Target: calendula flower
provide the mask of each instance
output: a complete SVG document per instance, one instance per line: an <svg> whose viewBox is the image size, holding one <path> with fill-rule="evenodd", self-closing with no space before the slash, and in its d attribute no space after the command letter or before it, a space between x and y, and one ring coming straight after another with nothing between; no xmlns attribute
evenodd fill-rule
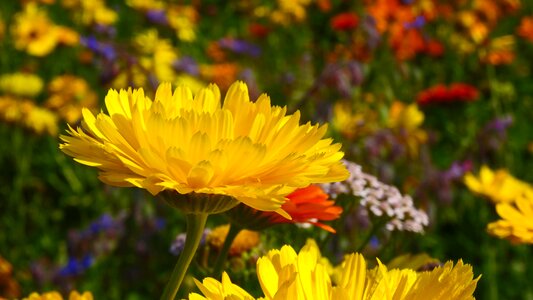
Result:
<svg viewBox="0 0 533 300"><path fill-rule="evenodd" d="M332 144L332 139L322 139L327 127L309 124L299 125L300 112L286 116L286 108L271 106L269 96L263 95L255 102L250 101L246 84L238 82L231 86L222 105L219 89L215 84L201 90L194 98L188 87L180 86L173 93L170 84L160 84L153 101L145 96L142 89L117 92L111 89L105 99L108 114L100 113L96 117L87 109L83 110L84 121L81 128L68 130L69 135L60 136L63 142L59 147L78 162L100 169L100 179L105 183L116 186L133 186L146 189L154 195L166 190L184 194L194 193L224 195L230 196L258 210L283 212L280 207L285 201L287 195L299 187L304 187L314 182L328 182L345 179L348 175L346 168L340 163L343 153L339 152L340 144Z"/></svg>
<svg viewBox="0 0 533 300"><path fill-rule="evenodd" d="M489 167L485 165L481 167L478 177L469 172L464 177L464 184L473 192L487 197L494 202L498 203L501 202L511 202L524 193L532 190L532 186L527 183L519 180L511 175L507 170L501 169L493 171Z"/></svg>
<svg viewBox="0 0 533 300"><path fill-rule="evenodd" d="M355 253L348 255L339 269L338 281L334 284L330 277L327 264L322 259L316 244L308 243L297 254L292 247L287 245L278 250L271 250L257 261L257 276L265 299L315 299L319 300L336 299L396 299L400 300L425 299L474 299L472 295L480 278L474 279L471 265L465 265L460 259L456 265L449 261L443 267L437 267L431 271L418 273L410 269L394 269L390 270L378 260L378 266L372 270L367 269L366 261L361 254ZM233 295L233 299L254 299L248 293L232 283L228 276L224 273L222 282L210 278L204 279L203 283L195 281L197 285L205 297L195 293L189 294L189 299L227 299Z"/></svg>
<svg viewBox="0 0 533 300"><path fill-rule="evenodd" d="M15 40L15 48L26 51L29 54L35 56L45 56L54 50L58 44L72 45L78 42L78 35L73 31L65 27L55 25L48 17L45 11L40 9L35 3L30 3L25 6L23 11L16 14L14 18L14 22L11 29Z"/></svg>
<svg viewBox="0 0 533 300"><path fill-rule="evenodd" d="M48 292L40 294L39 294L35 292L31 294L27 297L22 300L62 300L64 299L61 295L60 293L54 291L52 292ZM93 295L89 292L85 292L81 294L76 291L72 291L69 295L68 300L93 300Z"/></svg>
<svg viewBox="0 0 533 300"><path fill-rule="evenodd" d="M239 232L233 241L229 250L229 255L234 256L239 255L250 250L258 245L260 241L258 232L244 229ZM207 236L207 242L215 248L217 249L221 249L228 234L229 230L229 225L224 225L213 228Z"/></svg>
<svg viewBox="0 0 533 300"><path fill-rule="evenodd" d="M327 194L319 187L315 185L310 185L309 187L298 189L287 196L287 201L282 205L282 209L291 216L290 220L279 215L280 214L269 212L263 212L260 217L268 218L268 223L272 224L285 223L310 224L318 227L330 232L335 233L335 231L332 227L318 221L331 221L339 218L343 210L342 207L334 205L334 201L330 200Z"/></svg>
<svg viewBox="0 0 533 300"><path fill-rule="evenodd" d="M488 232L493 235L498 237L507 239L514 243L524 243L533 244L533 190L529 189L521 195L516 198L513 203L509 203L505 202L497 204L496 209L497 213L503 219L490 223L488 226Z"/></svg>
<svg viewBox="0 0 533 300"><path fill-rule="evenodd" d="M41 78L35 74L25 73L14 73L12 74L5 74L0 77L0 88L4 93L16 96L25 97L34 97L39 94L42 90L43 86L43 82Z"/></svg>
<svg viewBox="0 0 533 300"><path fill-rule="evenodd" d="M82 78L71 75L63 75L55 78L48 84L49 97L45 103L44 106L58 113L68 124L75 124L82 116L82 108L85 107L93 111L98 106L97 95L90 88L87 82Z"/></svg>
<svg viewBox="0 0 533 300"><path fill-rule="evenodd" d="M205 278L202 283L195 279L194 280L196 284L201 291L205 296L205 297L195 293L191 293L189 296L189 300L198 300L202 299L221 300L229 299L240 300L253 300L254 297L237 285L233 284L225 271L222 275L222 281L220 282L212 278Z"/></svg>

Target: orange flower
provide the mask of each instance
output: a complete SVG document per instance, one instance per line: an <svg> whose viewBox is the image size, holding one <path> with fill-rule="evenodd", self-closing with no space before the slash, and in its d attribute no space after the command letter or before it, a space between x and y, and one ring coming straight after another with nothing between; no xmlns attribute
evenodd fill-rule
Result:
<svg viewBox="0 0 533 300"><path fill-rule="evenodd" d="M530 42L533 42L533 17L529 16L527 17L522 18L520 25L517 30L517 34L521 37Z"/></svg>
<svg viewBox="0 0 533 300"><path fill-rule="evenodd" d="M329 226L319 222L320 221L330 221L338 218L343 211L342 207L334 205L334 201L328 200L328 196L319 186L311 185L305 188L298 189L287 196L288 200L282 205L282 209L286 211L293 219L289 220L276 213L266 212L262 212L263 216L268 217L271 224L288 223L305 223L314 225L330 232L335 233L335 230Z"/></svg>

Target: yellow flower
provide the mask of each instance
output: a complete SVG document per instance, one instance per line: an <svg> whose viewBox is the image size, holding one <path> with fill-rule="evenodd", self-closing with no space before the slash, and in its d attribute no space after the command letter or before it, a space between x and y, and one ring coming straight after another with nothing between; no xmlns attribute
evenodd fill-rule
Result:
<svg viewBox="0 0 533 300"><path fill-rule="evenodd" d="M406 106L406 105L399 101L394 101L391 106L389 113L389 117L388 122L390 127L395 128L403 128L407 130L415 130L422 124L424 120L424 116L423 112L419 110L417 104L413 103Z"/></svg>
<svg viewBox="0 0 533 300"><path fill-rule="evenodd" d="M12 28L12 33L15 40L15 47L20 50L26 50L30 55L39 56L44 56L53 51L56 46L58 41L57 37L56 26L49 20L45 11L39 9L35 3L31 3L26 5L23 12L17 13L14 18L14 24Z"/></svg>
<svg viewBox="0 0 533 300"><path fill-rule="evenodd" d="M39 134L45 133L53 136L57 136L58 128L57 123L58 119L56 114L47 109L42 108L38 106L34 106L26 112L24 120L24 125Z"/></svg>
<svg viewBox="0 0 533 300"><path fill-rule="evenodd" d="M57 117L53 112L35 105L32 101L6 97L0 97L0 119L10 123L18 124L30 129L39 134L47 133L53 136L57 134Z"/></svg>
<svg viewBox="0 0 533 300"><path fill-rule="evenodd" d="M260 241L258 232L244 229L239 232L231 245L229 252L230 255L239 255L244 252L248 251L258 245ZM221 249L223 245L229 230L229 225L223 225L215 228L211 231L207 237L208 243L218 249Z"/></svg>
<svg viewBox="0 0 533 300"><path fill-rule="evenodd" d="M307 243L297 255L292 247L286 245L279 250L272 250L257 261L257 274L265 299L304 299L308 300L349 299L379 300L454 299L464 300L471 299L479 278L473 279L472 266L464 265L461 260L455 265L451 262L447 262L444 266L435 268L431 271L418 273L410 269L396 269L390 270L378 260L378 267L368 270L364 257L360 254L355 253L348 255L340 268L340 274L338 282L334 285L331 281L326 265L321 262L320 252L314 243ZM208 299L229 299L233 294L238 299L250 299L250 295L231 282L226 273L221 282L211 278L204 279L203 285L196 281L199 288ZM188 299L205 299L201 295L191 294Z"/></svg>
<svg viewBox="0 0 533 300"><path fill-rule="evenodd" d="M423 112L419 110L417 104L413 103L407 106L399 101L395 101L391 106L389 113L388 125L397 132L399 133L400 140L407 146L410 154L415 156L418 155L419 145L425 143L427 139L427 133L418 127L424 122L424 116Z"/></svg>
<svg viewBox="0 0 533 300"><path fill-rule="evenodd" d="M7 74L0 76L0 89L5 93L17 96L28 97L33 97L39 94L43 87L43 83L42 79L38 76L33 74L23 73L14 73L12 74Z"/></svg>
<svg viewBox="0 0 533 300"><path fill-rule="evenodd" d="M85 107L92 110L96 109L98 105L97 96L90 88L86 81L82 78L71 75L63 75L55 78L48 84L49 97L45 103L45 107L57 112L58 114L70 124L74 124L79 121L82 116L82 108Z"/></svg>
<svg viewBox="0 0 533 300"><path fill-rule="evenodd" d="M527 191L531 191L532 187L527 183L519 180L514 177L506 170L501 169L494 171L486 166L482 166L477 179L471 172L464 176L464 182L469 189L473 192L487 197L494 202L510 202L514 200L523 193Z"/></svg>
<svg viewBox="0 0 533 300"><path fill-rule="evenodd" d="M456 299L461 300L474 299L473 295L480 277L473 279L472 266L463 264L461 259L454 266L453 262L449 261L442 266L426 272L419 273L415 282L409 292L406 294L404 299L415 300L424 300L428 299L439 300Z"/></svg>
<svg viewBox="0 0 533 300"><path fill-rule="evenodd" d="M277 0L278 8L272 12L270 16L273 22L284 25L288 25L293 19L297 22L303 21L306 17L306 6L310 4L311 0Z"/></svg>
<svg viewBox="0 0 533 300"><path fill-rule="evenodd" d="M505 238L514 243L526 243L533 244L533 190L529 190L516 199L514 203L498 203L496 207L497 214L503 219L490 223L488 226L488 232L500 238Z"/></svg>
<svg viewBox="0 0 533 300"><path fill-rule="evenodd" d="M190 42L196 40L196 21L198 17L198 13L193 6L185 5L186 6L177 5L173 5L167 8L167 17L170 27L174 29L178 38L183 41Z"/></svg>
<svg viewBox="0 0 533 300"><path fill-rule="evenodd" d="M70 45L77 43L78 39L77 33L68 28L56 25L49 20L45 11L39 9L35 3L30 3L24 7L24 11L15 15L12 31L15 41L15 47L19 50L24 50L29 54L35 56L44 56L53 51L59 43Z"/></svg>
<svg viewBox="0 0 533 300"><path fill-rule="evenodd" d="M254 103L249 100L247 85L237 82L230 87L222 106L220 92L215 84L199 91L194 98L188 87L180 86L173 93L170 84L161 84L157 90L154 101L145 96L142 89L125 91L110 90L105 99L108 115L102 112L95 117L89 110L83 109L84 121L81 128L68 130L69 136L61 136L63 143L59 148L80 163L100 169L100 179L105 183L116 186L133 186L146 189L154 195L166 189L182 194L196 193L224 195L230 196L258 210L283 212L280 208L285 201L285 196L299 187L304 187L312 183L338 181L347 178L348 172L340 160L343 155L340 144L332 144L332 139L322 139L327 127L308 124L299 125L300 112L287 116L285 107L271 106L269 97L263 94Z"/></svg>
<svg viewBox="0 0 533 300"><path fill-rule="evenodd" d="M170 40L164 39L159 39L157 30L153 29L152 30L148 30L136 37L135 42L141 52L145 55L140 58L140 63L145 73L149 72L153 73L159 82L173 82L176 78L176 72L174 71L173 64L176 60L178 58L176 49L172 45Z"/></svg>
<svg viewBox="0 0 533 300"><path fill-rule="evenodd" d="M35 292L31 294L26 298L23 299L26 300L63 300L63 298L60 293L59 293L55 291L51 291L53 292L48 292L41 294L39 294ZM83 294L80 294L76 291L72 291L69 296L68 300L93 300L93 298L92 293L88 292L84 292Z"/></svg>
<svg viewBox="0 0 533 300"><path fill-rule="evenodd" d="M165 3L161 1L155 0L126 0L126 4L129 6L139 10L160 10L165 8Z"/></svg>
<svg viewBox="0 0 533 300"><path fill-rule="evenodd" d="M223 272L222 277L222 281L220 282L212 278L208 278L204 279L202 283L195 279L194 280L196 284L201 291L205 296L204 297L196 293L192 293L189 295L189 299L194 300L206 299L213 300L224 300L228 299L239 300L249 300L254 299L251 295L244 290L238 286L232 283L229 277L226 272Z"/></svg>

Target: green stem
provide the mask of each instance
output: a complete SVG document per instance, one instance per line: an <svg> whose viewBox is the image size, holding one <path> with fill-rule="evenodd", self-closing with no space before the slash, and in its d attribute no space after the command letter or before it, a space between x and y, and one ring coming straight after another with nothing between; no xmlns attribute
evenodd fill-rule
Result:
<svg viewBox="0 0 533 300"><path fill-rule="evenodd" d="M356 250L355 252L361 252L365 247L373 236L377 233L378 230L382 228L382 227L386 222L387 220L384 218L372 225L372 227L360 245Z"/></svg>
<svg viewBox="0 0 533 300"><path fill-rule="evenodd" d="M183 251L180 255L178 261L175 266L171 276L164 290L160 300L172 300L174 299L187 272L189 266L195 254L201 240L208 215L207 213L199 213L195 214L186 214L187 226L186 239Z"/></svg>
<svg viewBox="0 0 533 300"><path fill-rule="evenodd" d="M213 270L213 274L214 278L218 278L221 274L222 269L227 257L232 244L238 234L241 230L241 229L235 226L233 226L230 222L228 233L226 237L223 245L218 256Z"/></svg>

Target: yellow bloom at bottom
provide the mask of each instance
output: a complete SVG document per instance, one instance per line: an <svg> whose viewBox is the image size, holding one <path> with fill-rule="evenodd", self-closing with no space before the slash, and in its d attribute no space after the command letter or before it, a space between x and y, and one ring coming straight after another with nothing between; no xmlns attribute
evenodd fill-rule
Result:
<svg viewBox="0 0 533 300"><path fill-rule="evenodd" d="M292 247L287 245L278 250L272 250L257 261L257 273L260 284L265 297L260 299L304 299L308 300L337 299L362 299L369 300L398 299L425 299L474 299L472 295L480 278L473 279L472 266L465 265L460 259L456 265L449 261L443 266L430 271L418 273L410 269L394 269L390 270L378 260L378 267L368 270L364 257L356 252L348 256L340 267L339 281L334 285L330 277L327 265L323 260L316 244L308 242L297 255ZM203 283L195 281L205 297L194 293L189 295L189 299L254 299L249 294L231 282L228 276L224 274L221 283L212 278L204 279Z"/></svg>
<svg viewBox="0 0 533 300"><path fill-rule="evenodd" d="M53 292L48 292L41 294L39 294L35 292L31 294L26 298L22 299L25 300L63 300L63 298L60 293L59 293L55 291L51 291ZM93 300L93 295L89 292L85 292L81 294L76 291L72 291L69 296L68 300Z"/></svg>
<svg viewBox="0 0 533 300"><path fill-rule="evenodd" d="M488 232L500 238L505 238L515 243L526 243L533 244L533 191L524 192L523 196L517 198L513 204L509 203L501 203L497 204L496 209L497 213L502 219L488 225Z"/></svg>

